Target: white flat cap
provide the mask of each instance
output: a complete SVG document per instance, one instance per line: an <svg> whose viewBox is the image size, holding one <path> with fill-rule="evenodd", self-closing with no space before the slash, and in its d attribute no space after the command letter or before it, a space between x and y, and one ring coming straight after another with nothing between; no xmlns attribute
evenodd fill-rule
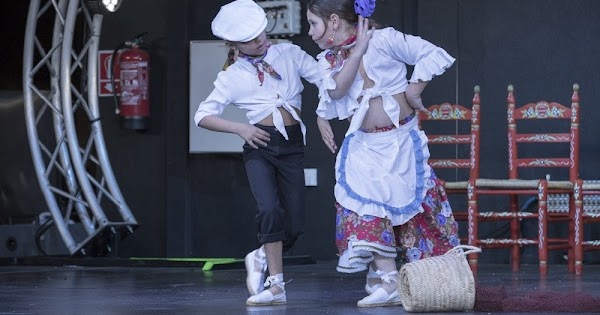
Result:
<svg viewBox="0 0 600 315"><path fill-rule="evenodd" d="M217 15L212 22L211 27L214 35L222 39L235 42L247 42L257 37L265 28L267 24L267 18L264 10L252 0L237 0L221 7Z"/></svg>

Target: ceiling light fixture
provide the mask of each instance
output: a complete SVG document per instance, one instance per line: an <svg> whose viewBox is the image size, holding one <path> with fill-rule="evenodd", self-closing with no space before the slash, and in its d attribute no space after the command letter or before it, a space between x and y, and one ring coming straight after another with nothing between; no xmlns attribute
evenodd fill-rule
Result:
<svg viewBox="0 0 600 315"><path fill-rule="evenodd" d="M108 14L113 13L118 10L121 5L123 1L121 0L84 0L87 7L92 13L104 15Z"/></svg>

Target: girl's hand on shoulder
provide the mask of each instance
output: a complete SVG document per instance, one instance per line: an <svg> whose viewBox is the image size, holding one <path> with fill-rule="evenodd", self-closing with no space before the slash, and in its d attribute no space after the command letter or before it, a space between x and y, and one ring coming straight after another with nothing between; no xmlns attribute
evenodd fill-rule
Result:
<svg viewBox="0 0 600 315"><path fill-rule="evenodd" d="M334 135L330 124L329 121L324 119L320 117L317 117L317 124L323 140L328 149L334 154L337 150L337 146L335 142Z"/></svg>
<svg viewBox="0 0 600 315"><path fill-rule="evenodd" d="M255 149L259 149L258 145L262 146L266 146L268 141L270 141L270 137L269 133L265 131L250 124L245 123L237 134L249 145Z"/></svg>
<svg viewBox="0 0 600 315"><path fill-rule="evenodd" d="M369 29L369 19L363 17L359 15L359 19L357 27L357 32L356 45L352 51L361 56L365 54L367 50L369 41L371 39L374 29L375 28Z"/></svg>

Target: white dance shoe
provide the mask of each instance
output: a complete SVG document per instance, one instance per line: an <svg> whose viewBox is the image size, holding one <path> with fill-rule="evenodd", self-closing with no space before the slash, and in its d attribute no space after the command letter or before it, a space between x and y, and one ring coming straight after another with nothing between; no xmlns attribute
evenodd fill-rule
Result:
<svg viewBox="0 0 600 315"><path fill-rule="evenodd" d="M286 304L287 299L286 298L285 283L283 280L283 274L281 273L274 276L269 276L264 284L265 287L270 287L277 286L276 290L281 292L274 295L269 289L265 290L257 294L252 296L247 299L246 304L250 306L262 306L279 305Z"/></svg>
<svg viewBox="0 0 600 315"><path fill-rule="evenodd" d="M251 296L258 294L264 290L264 286L265 276L267 268L267 262L266 255L264 251L262 245L261 247L249 253L245 257L245 265L247 272L247 276L246 280L247 288Z"/></svg>
<svg viewBox="0 0 600 315"><path fill-rule="evenodd" d="M401 298L396 289L394 289L392 293L388 293L381 285L373 291L370 295L364 298L357 302L357 307L375 307L392 306L401 305ZM382 283L386 283L397 282L397 278L398 272L396 271L385 273L381 271L377 271L376 273L379 274L382 280Z"/></svg>

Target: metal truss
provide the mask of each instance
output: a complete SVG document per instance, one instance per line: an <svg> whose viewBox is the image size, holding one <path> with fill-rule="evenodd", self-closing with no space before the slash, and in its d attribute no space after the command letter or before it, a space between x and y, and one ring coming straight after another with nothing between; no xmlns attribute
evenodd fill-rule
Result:
<svg viewBox="0 0 600 315"><path fill-rule="evenodd" d="M34 166L40 187L54 222L70 254L86 254L86 249L101 243L110 251L109 238L114 236L117 240L131 233L138 224L120 192L106 150L98 107L97 56L103 16L90 13L82 0L31 0L29 9L24 43L23 68L23 86L27 131ZM52 39L44 38L43 23L54 19ZM75 223L80 221L86 236L81 239L81 233L74 233ZM74 40L76 31L83 34L83 40Z"/></svg>

